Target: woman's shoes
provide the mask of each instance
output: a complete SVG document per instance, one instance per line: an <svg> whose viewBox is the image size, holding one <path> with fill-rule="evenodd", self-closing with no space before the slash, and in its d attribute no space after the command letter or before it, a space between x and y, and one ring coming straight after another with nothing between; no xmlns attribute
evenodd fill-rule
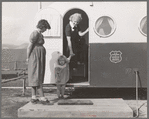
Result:
<svg viewBox="0 0 149 119"><path fill-rule="evenodd" d="M31 99L31 103L34 104L38 104L49 105L54 105L51 103L50 102L48 99L44 100L39 99L41 100L37 99Z"/></svg>
<svg viewBox="0 0 149 119"><path fill-rule="evenodd" d="M31 103L36 104L39 102L39 99L31 99Z"/></svg>
<svg viewBox="0 0 149 119"><path fill-rule="evenodd" d="M40 100L40 104L47 105L52 105L52 102L51 104L49 100L44 101Z"/></svg>
<svg viewBox="0 0 149 119"><path fill-rule="evenodd" d="M41 97L40 100L40 104L47 105L52 105L52 103L50 103L50 102L47 98L43 97Z"/></svg>

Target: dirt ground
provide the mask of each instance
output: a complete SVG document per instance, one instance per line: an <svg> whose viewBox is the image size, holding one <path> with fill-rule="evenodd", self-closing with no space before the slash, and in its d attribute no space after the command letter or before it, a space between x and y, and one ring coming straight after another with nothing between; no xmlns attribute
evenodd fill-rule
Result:
<svg viewBox="0 0 149 119"><path fill-rule="evenodd" d="M6 83L2 83L1 86L2 87L1 90L1 117L4 118L17 118L17 110L21 107L28 103L30 100L31 94L31 90L29 89L26 90L25 95L26 96L22 96L22 89L20 88L15 89L9 88L3 88L12 86L13 87L20 87L22 86L22 82L21 80L17 80L15 81L8 82ZM75 91L72 92L72 95L70 95L70 92L67 88L66 92L65 97L74 98L120 98L124 99L124 100L133 111L134 113L134 117L136 117L136 110L135 89L114 89L96 88L75 88ZM146 89L141 89L143 90L139 90L139 94L138 107L140 107L139 111L139 115L138 118L147 118L147 94ZM48 87L48 89L46 88L44 88L44 93L54 97L57 98L56 93L56 87Z"/></svg>

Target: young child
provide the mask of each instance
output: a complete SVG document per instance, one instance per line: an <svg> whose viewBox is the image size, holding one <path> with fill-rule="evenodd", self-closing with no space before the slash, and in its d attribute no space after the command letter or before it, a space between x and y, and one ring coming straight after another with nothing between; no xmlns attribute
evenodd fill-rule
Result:
<svg viewBox="0 0 149 119"><path fill-rule="evenodd" d="M65 88L67 81L68 83L69 77L69 63L72 56L70 55L67 59L64 55L60 55L57 60L57 62L55 66L55 76L57 88L57 92L58 98L64 98Z"/></svg>

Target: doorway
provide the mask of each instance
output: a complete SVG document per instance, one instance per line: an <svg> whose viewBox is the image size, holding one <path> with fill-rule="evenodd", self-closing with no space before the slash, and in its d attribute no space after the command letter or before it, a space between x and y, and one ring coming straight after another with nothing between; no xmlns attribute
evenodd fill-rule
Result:
<svg viewBox="0 0 149 119"><path fill-rule="evenodd" d="M79 83L88 82L88 51L89 37L88 35L90 33L85 34L84 36L80 37L79 45L78 49L79 49L78 62L76 68L75 67L73 71L73 67L70 66L71 71L72 79L69 80L69 83ZM72 14L76 13L80 13L82 17L82 21L80 22L79 26L81 30L81 31L85 31L89 26L89 20L87 15L83 10L79 9L72 9L67 12L66 13L63 18L63 54L68 57L68 45L65 33L65 30L66 26L69 22L69 18Z"/></svg>

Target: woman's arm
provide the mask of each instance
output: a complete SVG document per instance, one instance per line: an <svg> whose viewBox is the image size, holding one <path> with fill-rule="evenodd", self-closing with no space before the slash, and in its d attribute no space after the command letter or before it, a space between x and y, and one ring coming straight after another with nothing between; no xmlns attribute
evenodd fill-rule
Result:
<svg viewBox="0 0 149 119"><path fill-rule="evenodd" d="M71 35L71 28L69 24L68 24L65 29L65 33L68 44L68 49L69 47L70 54L74 54L72 48Z"/></svg>
<svg viewBox="0 0 149 119"><path fill-rule="evenodd" d="M67 36L68 45L70 52L71 55L74 54L72 48L72 44L70 39L72 38L69 36Z"/></svg>
<svg viewBox="0 0 149 119"><path fill-rule="evenodd" d="M33 49L34 44L33 43L29 43L28 47L27 48L27 58L28 60Z"/></svg>
<svg viewBox="0 0 149 119"><path fill-rule="evenodd" d="M29 44L27 48L27 62L29 58L34 47L34 43L38 40L38 33L39 32L36 31L32 32L30 36L30 40Z"/></svg>
<svg viewBox="0 0 149 119"><path fill-rule="evenodd" d="M89 30L89 28L88 28L83 32L80 31L78 32L79 36L84 36Z"/></svg>

